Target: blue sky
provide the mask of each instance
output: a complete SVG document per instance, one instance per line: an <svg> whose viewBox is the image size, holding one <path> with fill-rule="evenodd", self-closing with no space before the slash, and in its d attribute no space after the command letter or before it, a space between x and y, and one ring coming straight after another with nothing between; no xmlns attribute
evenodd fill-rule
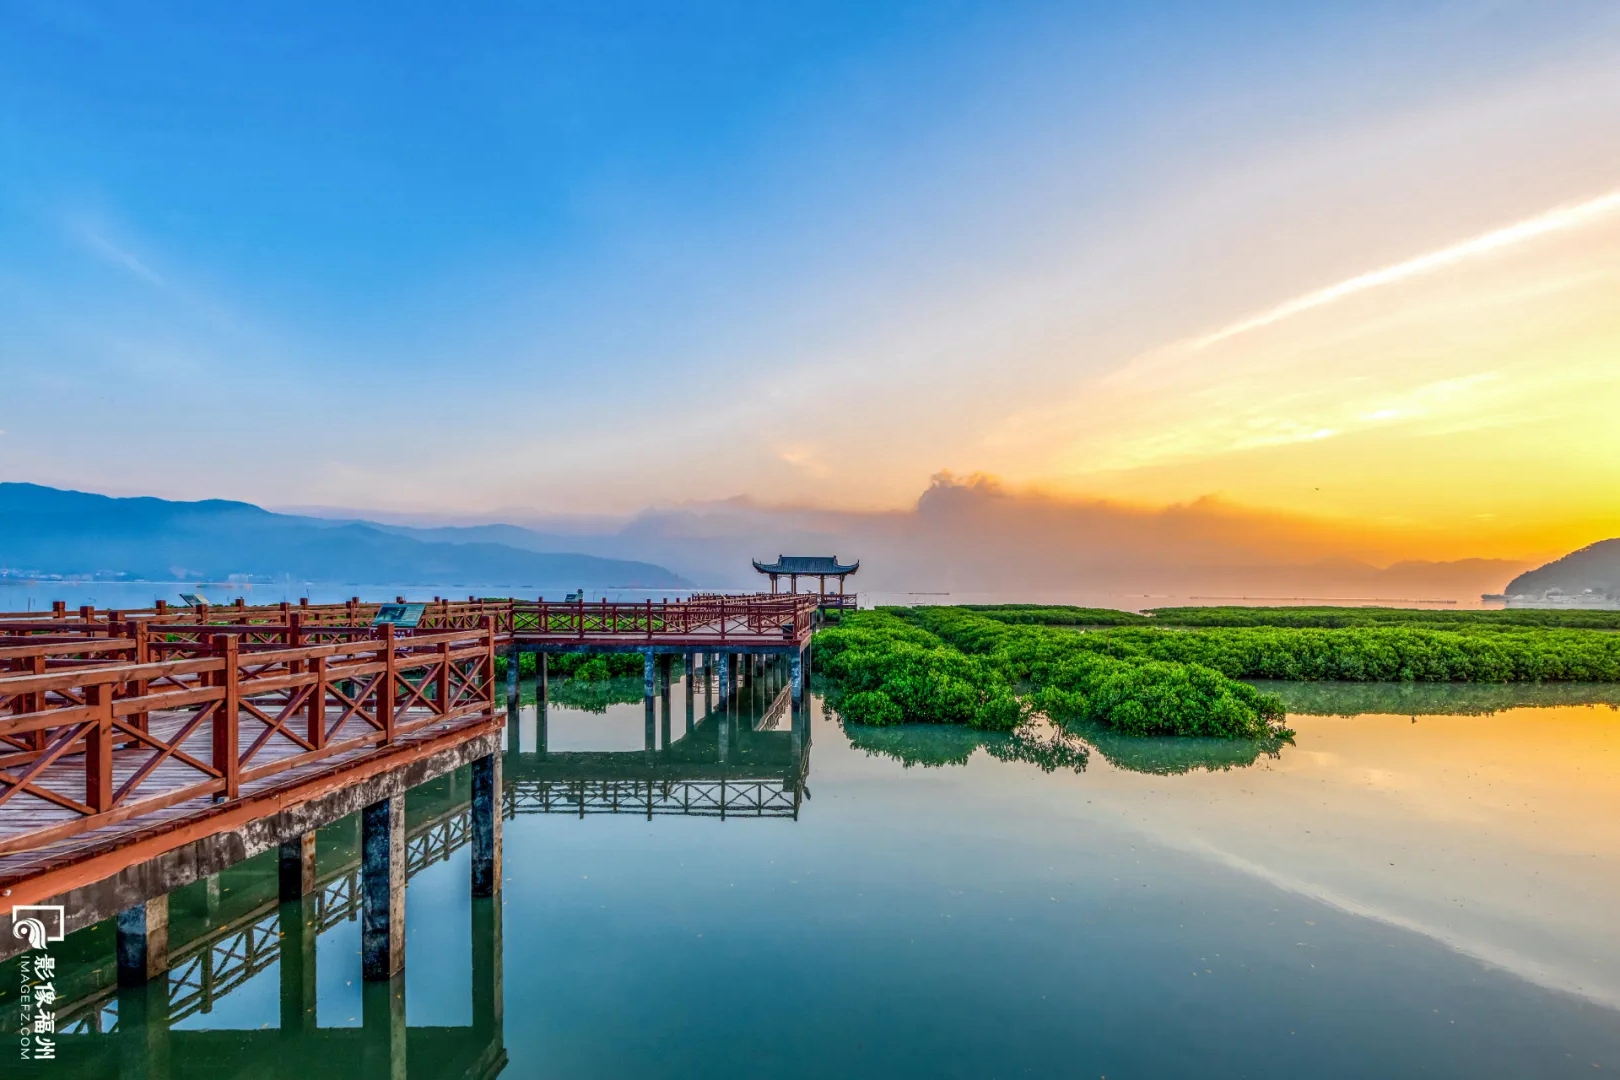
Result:
<svg viewBox="0 0 1620 1080"><path fill-rule="evenodd" d="M186 5L0 4L0 476L111 491L399 510L621 512L652 503L746 495L760 500L865 507L903 505L941 468L1161 502L1227 489L1223 476L1141 483L1076 467L1074 446L1026 446L1007 431L1034 407L1077 400L1146 353L1352 275L1620 186L1620 153L1606 150L1619 16L1608 4L971 4ZM1132 428L1096 457L1137 461L1120 449L1165 436Z"/></svg>

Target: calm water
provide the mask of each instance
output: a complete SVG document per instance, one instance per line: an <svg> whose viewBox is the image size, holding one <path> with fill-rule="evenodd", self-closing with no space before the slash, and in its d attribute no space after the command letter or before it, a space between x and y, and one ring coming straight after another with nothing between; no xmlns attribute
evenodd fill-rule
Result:
<svg viewBox="0 0 1620 1080"><path fill-rule="evenodd" d="M111 929L98 926L54 947L73 1031L42 1076L485 1076L502 1063L512 1077L712 1077L1586 1076L1620 1066L1620 716L1617 689L1284 687L1296 708L1356 715L1296 715L1297 744L1275 750L1178 740L984 739L938 728L848 735L816 707L806 775L798 775L788 726L724 733L697 702L690 735L679 685L668 730L648 754L643 710L556 686L558 695L605 711L550 706L543 731L527 705L507 759L506 883L499 905L469 900L467 849L455 839L466 778L429 784L409 800L416 869L408 891L408 962L398 995L360 983L357 928L341 895L354 859L352 822L322 832L320 905L276 907L272 862L259 859L173 897L175 940L215 937L176 962L172 988L122 996L110 989ZM1 1023L14 1041L16 962L0 966ZM712 808L724 772L728 817L687 815ZM645 776L660 778L648 816Z"/></svg>

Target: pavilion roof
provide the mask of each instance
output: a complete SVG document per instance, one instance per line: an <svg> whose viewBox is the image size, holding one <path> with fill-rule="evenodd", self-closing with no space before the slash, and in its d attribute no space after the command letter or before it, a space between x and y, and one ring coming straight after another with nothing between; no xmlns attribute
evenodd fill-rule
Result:
<svg viewBox="0 0 1620 1080"><path fill-rule="evenodd" d="M779 555L776 563L763 563L757 559L752 560L756 571L767 574L792 574L813 576L822 575L828 576L854 574L859 568L859 560L849 564L840 564L835 556L791 556Z"/></svg>

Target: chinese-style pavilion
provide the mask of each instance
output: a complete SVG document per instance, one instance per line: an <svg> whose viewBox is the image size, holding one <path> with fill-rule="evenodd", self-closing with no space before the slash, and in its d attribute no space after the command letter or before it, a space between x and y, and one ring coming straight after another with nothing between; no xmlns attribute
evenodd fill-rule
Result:
<svg viewBox="0 0 1620 1080"><path fill-rule="evenodd" d="M819 583L818 593L825 600L828 596L826 581L831 577L838 578L838 591L834 596L842 598L845 594L844 578L858 571L860 564L858 560L849 564L839 563L836 556L791 556L779 555L775 563L763 563L757 559L753 560L753 566L757 571L770 577L772 594L777 593L779 577L786 576L790 579L790 592L797 593L797 581L800 576L817 578Z"/></svg>

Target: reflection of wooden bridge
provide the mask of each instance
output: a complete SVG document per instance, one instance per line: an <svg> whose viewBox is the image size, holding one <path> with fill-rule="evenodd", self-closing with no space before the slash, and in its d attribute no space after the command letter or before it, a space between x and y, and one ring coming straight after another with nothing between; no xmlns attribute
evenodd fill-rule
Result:
<svg viewBox="0 0 1620 1080"><path fill-rule="evenodd" d="M362 809L365 856L347 894L363 914L362 967L367 979L387 979L403 967L403 887L410 860L403 832L405 789L473 763L473 799L463 836L471 836L474 896L490 896L499 888L501 801L500 717L495 707L497 655L508 653L508 708L514 707L520 653L540 654L539 694L546 696L545 655L562 651L643 653L649 732L661 681L667 730L671 659L682 654L688 672L700 673L719 777L669 757L654 776L622 777L563 776L561 758L546 764L554 773L514 782L508 812L615 809L632 803L649 813L796 815L802 794L803 766L766 776L740 776L742 693L772 685L771 706L747 724L772 729L791 714L790 731L774 733L801 763L809 733L802 717L809 639L820 611L814 596L697 596L674 604L484 600L427 603L416 627L375 624L381 605L359 603L143 609L0 614L0 883L13 905L62 905L54 936L118 915L119 979L133 986L169 969L167 894L268 848L279 848L283 899L314 895L314 830ZM25 947L0 910L0 959ZM256 955L251 931L243 931L242 956ZM707 706L717 689L722 707L712 715Z"/></svg>
<svg viewBox="0 0 1620 1080"><path fill-rule="evenodd" d="M211 917L204 931L182 943L170 942L170 968L163 982L169 996L164 1010L170 1024L212 1011L216 1002L287 956L288 963L281 968L283 1014L294 1015L314 1008L313 1000L305 1000L304 965L313 973L314 955L289 955L341 923L358 919L362 911L361 866L358 836L350 840L344 861L320 874L306 904L281 903L275 891L259 891L258 898L216 923ZM469 803L463 801L410 826L406 834L406 877L411 879L433 864L444 861L471 841L471 819ZM88 985L56 1003L57 1030L66 1034L107 1032L116 1026L119 993L114 972L99 969L87 972ZM12 1033L16 1029L14 1013L0 1018L0 1032Z"/></svg>

